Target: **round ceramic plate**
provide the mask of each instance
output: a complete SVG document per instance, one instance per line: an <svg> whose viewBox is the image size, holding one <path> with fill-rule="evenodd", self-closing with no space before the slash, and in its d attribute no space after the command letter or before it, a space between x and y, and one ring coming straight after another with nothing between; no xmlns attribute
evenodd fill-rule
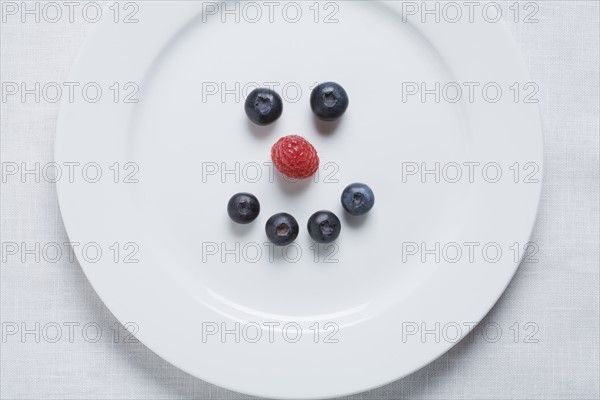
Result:
<svg viewBox="0 0 600 400"><path fill-rule="evenodd" d="M496 302L516 270L523 254L535 252L527 244L535 219L541 186L542 136L534 90L505 25L479 13L450 22L456 14L445 15L438 21L400 3L350 2L284 3L140 2L122 9L117 19L109 8L85 45L68 79L89 90L85 101L63 101L58 127L56 162L60 165L78 165L74 179L59 179L58 192L64 222L71 241L81 243L76 253L91 284L114 315L134 331L137 338L167 361L203 380L247 394L280 398L317 398L339 396L366 390L400 379L437 358L468 333ZM270 163L270 146L286 134L301 134L317 148L322 165L314 179L294 183L277 174ZM342 83L351 98L348 111L338 123L319 123L312 116L308 96L315 83L330 80ZM259 128L248 121L243 109L244 95L257 86L272 86L284 96L284 114L275 124ZM305 230L308 217L319 209L330 209L342 219L342 234L333 245L314 245ZM351 182L366 182L375 190L376 206L363 218L351 218L342 211L339 194ZM269 245L263 227L269 216L282 210L295 216L302 229L295 244L282 248ZM229 220L225 206L232 193L253 192L261 201L261 214L254 223L240 227Z"/></svg>

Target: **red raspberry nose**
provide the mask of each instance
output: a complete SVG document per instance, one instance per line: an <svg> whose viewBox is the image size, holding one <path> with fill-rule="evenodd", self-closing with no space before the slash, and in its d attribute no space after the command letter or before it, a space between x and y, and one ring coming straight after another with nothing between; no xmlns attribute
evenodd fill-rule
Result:
<svg viewBox="0 0 600 400"><path fill-rule="evenodd" d="M303 179L311 177L318 170L319 160L316 150L307 140L300 136L296 135L289 135L278 140L273 146L271 150L271 156L276 168L283 174L288 177L296 179Z"/></svg>

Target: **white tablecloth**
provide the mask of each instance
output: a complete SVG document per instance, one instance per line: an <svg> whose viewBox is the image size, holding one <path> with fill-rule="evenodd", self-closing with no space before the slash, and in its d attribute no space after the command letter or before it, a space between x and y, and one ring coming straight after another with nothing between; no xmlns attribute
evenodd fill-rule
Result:
<svg viewBox="0 0 600 400"><path fill-rule="evenodd" d="M539 1L538 23L507 23L521 49L532 78L540 87L539 97L545 137L545 176L540 211L531 241L539 244L538 263L523 264L499 302L476 330L471 340L465 340L432 364L402 380L351 398L362 399L543 399L594 399L599 397L599 7L598 1ZM1 398L6 399L239 399L248 397L203 382L171 366L140 343L125 343L123 329L97 296L77 264L64 257L57 263L35 262L31 256L23 263L16 256L3 260L1 272L1 313L3 335L1 346ZM11 17L2 26L2 82L65 82L69 68L92 25L79 18L73 23L23 23ZM11 179L2 186L2 242L39 244L68 242L61 220L54 185L43 181L23 183ZM46 163L52 161L58 104L10 101L2 102L1 162ZM502 328L502 337L495 343L486 336L485 327ZM55 341L56 323L61 327L62 336ZM96 330L101 329L102 337L95 342ZM505 10L513 3L500 2ZM22 336L24 328L33 331Z"/></svg>

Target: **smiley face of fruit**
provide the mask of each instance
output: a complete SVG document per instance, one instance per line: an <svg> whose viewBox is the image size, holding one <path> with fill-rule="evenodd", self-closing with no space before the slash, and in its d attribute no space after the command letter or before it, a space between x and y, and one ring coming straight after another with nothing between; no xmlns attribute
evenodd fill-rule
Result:
<svg viewBox="0 0 600 400"><path fill-rule="evenodd" d="M303 137L296 135L289 135L279 139L271 148L271 158L277 170L285 176L295 179L305 179L314 175L318 170L320 161L316 149ZM347 110L349 103L348 95L342 86L334 82L324 82L315 87L310 96L310 105L317 118L326 121L332 121L341 117ZM283 105L281 97L271 89L260 88L252 91L245 101L245 112L252 122L259 125L267 125L277 120L282 115ZM341 230L341 221L332 211L322 210L315 213L308 219L307 228L310 236L316 243L332 243L339 237ZM297 221L291 214L279 213L270 217L265 225L265 231L269 241L278 246L286 246L293 242L299 234L299 226ZM353 183L345 188L341 197L342 206L350 215L361 215L366 213L374 206L374 194L369 186L359 183ZM260 211L260 205L256 197L248 193L238 193L230 199L227 208L230 218L237 223L246 224L256 219Z"/></svg>

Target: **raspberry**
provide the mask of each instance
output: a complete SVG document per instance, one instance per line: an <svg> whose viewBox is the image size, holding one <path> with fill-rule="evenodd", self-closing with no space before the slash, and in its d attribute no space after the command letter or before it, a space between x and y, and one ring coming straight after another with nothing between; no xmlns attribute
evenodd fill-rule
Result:
<svg viewBox="0 0 600 400"><path fill-rule="evenodd" d="M319 164L319 159L315 148L306 140L300 136L294 135L289 135L278 140L273 146L271 150L271 157L277 169L283 174L288 177L298 179L304 179L312 176L317 171Z"/></svg>

